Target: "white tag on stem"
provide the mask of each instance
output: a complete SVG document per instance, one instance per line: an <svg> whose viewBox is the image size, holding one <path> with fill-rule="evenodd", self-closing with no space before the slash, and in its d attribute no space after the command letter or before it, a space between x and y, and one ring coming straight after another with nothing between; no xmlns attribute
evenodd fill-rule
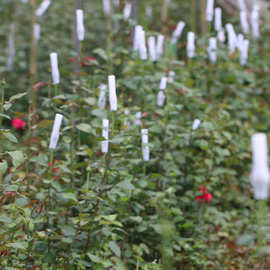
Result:
<svg viewBox="0 0 270 270"><path fill-rule="evenodd" d="M53 127L50 138L50 143L49 147L50 149L54 149L56 148L59 137L61 124L62 123L63 115L59 114L57 114L56 113L54 122Z"/></svg>
<svg viewBox="0 0 270 270"><path fill-rule="evenodd" d="M60 76L58 66L58 57L57 53L54 53L54 52L50 54L51 71L53 84L59 84L60 80Z"/></svg>
<svg viewBox="0 0 270 270"><path fill-rule="evenodd" d="M109 75L108 78L109 94L109 99L110 107L111 111L117 111L117 102L116 87L115 76L113 75Z"/></svg>
<svg viewBox="0 0 270 270"><path fill-rule="evenodd" d="M270 175L269 171L268 162L268 155L267 138L266 134L262 133L256 133L251 137L252 153L252 169L250 177L251 179L251 183L253 187L254 191L254 195L255 199L260 200L262 200L267 199L268 195Z"/></svg>
<svg viewBox="0 0 270 270"><path fill-rule="evenodd" d="M77 37L79 41L83 41L84 40L85 32L83 18L84 18L83 14L83 10L79 9L77 9L76 12L76 23Z"/></svg>
<svg viewBox="0 0 270 270"><path fill-rule="evenodd" d="M45 13L49 6L50 6L51 2L50 0L43 0L39 7L38 8L35 13L36 15L36 16L40 17L41 16Z"/></svg>

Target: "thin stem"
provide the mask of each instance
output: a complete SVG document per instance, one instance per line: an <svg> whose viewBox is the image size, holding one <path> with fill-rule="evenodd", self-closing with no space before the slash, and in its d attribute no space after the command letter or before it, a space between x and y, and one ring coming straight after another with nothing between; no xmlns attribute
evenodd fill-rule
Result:
<svg viewBox="0 0 270 270"><path fill-rule="evenodd" d="M89 188L89 184L90 172L90 168L87 168L87 174L86 185L86 189L88 195Z"/></svg>
<svg viewBox="0 0 270 270"><path fill-rule="evenodd" d="M46 207L46 211L47 221L46 227L47 231L49 227L49 221L50 223L49 216L49 212L50 200L50 196L51 184L49 183L48 191L48 195ZM49 165L50 164L49 172L53 177L54 157L54 152L52 148L50 151L50 161ZM50 251L50 245L49 232L46 233L48 233L47 248L48 254Z"/></svg>
<svg viewBox="0 0 270 270"><path fill-rule="evenodd" d="M115 123L115 113L113 110L111 113L111 137L115 136L114 135Z"/></svg>
<svg viewBox="0 0 270 270"><path fill-rule="evenodd" d="M2 84L1 91L2 89L1 93L2 91L1 104L1 113L4 114L4 107L5 93L5 85L4 87L3 83L0 84ZM1 115L0 120L0 126L2 126L3 115L2 117Z"/></svg>
<svg viewBox="0 0 270 270"><path fill-rule="evenodd" d="M264 221L265 205L266 207L265 200L258 200L257 205L257 210L258 208L257 215L257 246L256 250L258 262L260 262L260 269L263 269L263 260L260 256L260 249L262 248L263 244L263 234L262 229Z"/></svg>
<svg viewBox="0 0 270 270"><path fill-rule="evenodd" d="M166 25L168 17L168 0L163 0L162 9L162 32L165 36L167 28Z"/></svg>
<svg viewBox="0 0 270 270"><path fill-rule="evenodd" d="M55 93L54 93L56 97L58 94L58 84L54 84L54 89Z"/></svg>
<svg viewBox="0 0 270 270"><path fill-rule="evenodd" d="M190 9L190 23L192 31L193 32L195 33L196 31L196 2L195 0L191 0Z"/></svg>
<svg viewBox="0 0 270 270"><path fill-rule="evenodd" d="M31 18L30 22L31 32L31 41L30 60L30 79L29 98L29 105L32 111L34 112L36 108L36 92L33 88L35 82L36 76L37 66L36 68L37 49L37 45L34 32L34 28L36 20L35 9L35 0L31 0L30 2L31 12Z"/></svg>
<svg viewBox="0 0 270 270"><path fill-rule="evenodd" d="M110 4L111 8L110 13L107 17L107 54L108 58L107 63L107 70L108 74L107 75L111 74L112 70L112 42L113 26L113 22L112 18L113 14L112 7L112 0L110 0Z"/></svg>
<svg viewBox="0 0 270 270"><path fill-rule="evenodd" d="M206 34L207 30L206 18L205 14L206 4L206 0L202 0L200 1L201 17L201 33L202 35Z"/></svg>

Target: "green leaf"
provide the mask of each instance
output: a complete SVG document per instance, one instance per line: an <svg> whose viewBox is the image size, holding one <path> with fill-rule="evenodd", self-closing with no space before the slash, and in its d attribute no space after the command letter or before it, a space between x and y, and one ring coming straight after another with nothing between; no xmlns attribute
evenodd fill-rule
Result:
<svg viewBox="0 0 270 270"><path fill-rule="evenodd" d="M248 245L254 241L255 237L253 234L245 234L241 236L240 236L237 241L237 245L245 246Z"/></svg>
<svg viewBox="0 0 270 270"><path fill-rule="evenodd" d="M77 126L78 131L79 130L87 133L91 133L92 128L89 124L83 123L79 124Z"/></svg>
<svg viewBox="0 0 270 270"><path fill-rule="evenodd" d="M8 165L6 161L2 161L1 163L0 161L0 172L4 174L8 168Z"/></svg>
<svg viewBox="0 0 270 270"><path fill-rule="evenodd" d="M19 141L17 139L12 133L6 132L2 134L10 141L16 143Z"/></svg>
<svg viewBox="0 0 270 270"><path fill-rule="evenodd" d="M98 256L96 256L90 253L87 253L87 255L90 259L92 261L96 263L101 263L102 262L102 258L101 260Z"/></svg>
<svg viewBox="0 0 270 270"><path fill-rule="evenodd" d="M107 61L108 59L107 55L105 51L106 50L100 49L102 48L98 48L93 51L93 52L99 56L104 60Z"/></svg>
<svg viewBox="0 0 270 270"><path fill-rule="evenodd" d="M7 153L11 156L13 165L16 167L17 167L23 163L25 159L25 158L22 151L11 151L13 152L9 152Z"/></svg>
<svg viewBox="0 0 270 270"><path fill-rule="evenodd" d="M17 242L13 243L9 243L5 246L11 247L16 249L20 249L24 250L28 247L28 243L26 242Z"/></svg>
<svg viewBox="0 0 270 270"><path fill-rule="evenodd" d="M96 104L96 99L92 97L89 97L84 99L86 103L92 106Z"/></svg>
<svg viewBox="0 0 270 270"><path fill-rule="evenodd" d="M119 247L115 241L110 241L108 245L111 250L116 256L120 257L121 255L121 251Z"/></svg>
<svg viewBox="0 0 270 270"><path fill-rule="evenodd" d="M10 223L12 222L12 219L5 215L0 215L0 222L5 223L3 224Z"/></svg>
<svg viewBox="0 0 270 270"><path fill-rule="evenodd" d="M21 98L25 96L26 95L28 94L25 92L24 93L20 93L12 96L10 97L9 102L12 103L12 102Z"/></svg>
<svg viewBox="0 0 270 270"><path fill-rule="evenodd" d="M48 157L49 156L41 153L38 154L40 155L32 157L30 161L32 162L36 162L40 165L46 167L48 166L48 161L49 163Z"/></svg>
<svg viewBox="0 0 270 270"><path fill-rule="evenodd" d="M18 185L9 185L5 187L4 191L7 192L12 191L16 191L14 192L18 191L19 188Z"/></svg>
<svg viewBox="0 0 270 270"><path fill-rule="evenodd" d="M72 200L76 202L77 202L77 199L74 193L63 193L61 194L63 198L68 200Z"/></svg>
<svg viewBox="0 0 270 270"><path fill-rule="evenodd" d="M122 188L122 189L129 190L130 191L135 189L134 185L133 185L128 181L123 181L118 184L116 185L118 186Z"/></svg>
<svg viewBox="0 0 270 270"><path fill-rule="evenodd" d="M76 233L76 231L73 227L65 225L61 225L63 226L60 226L62 233L66 236L74 236Z"/></svg>
<svg viewBox="0 0 270 270"><path fill-rule="evenodd" d="M10 116L9 116L5 114L0 113L0 117L3 118L9 119L10 120L11 119Z"/></svg>

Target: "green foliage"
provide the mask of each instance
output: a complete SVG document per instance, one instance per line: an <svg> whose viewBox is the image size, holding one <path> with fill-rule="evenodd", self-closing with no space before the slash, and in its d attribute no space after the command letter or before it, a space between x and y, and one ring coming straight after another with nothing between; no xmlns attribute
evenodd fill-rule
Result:
<svg viewBox="0 0 270 270"><path fill-rule="evenodd" d="M268 132L270 124L268 102L270 44L263 37L269 35L269 29L263 29L261 40L251 42L249 62L245 67L239 66L237 53L230 56L224 47L218 51L218 63L209 64L206 54L207 41L205 37L198 38L197 56L191 60L185 60L185 49L181 44L176 49L167 42L164 58L155 63L139 60L128 44L131 40L134 21L125 21L117 9L113 19L112 48L106 47L106 29L100 3L84 4L86 15L86 39L81 45L80 56L73 48L72 35L74 28L74 10L73 1L67 1L64 13L62 1L55 1L45 16L39 19L44 30L38 49L38 68L37 81L45 82L38 91L36 112L29 111L25 96L28 89L28 79L25 75L29 45L26 37L29 31L26 21L27 5L17 4L15 13L10 14L18 26L16 65L13 71L6 73L6 98L1 116L5 128L0 130L1 153L0 168L0 269L91 269L95 270L104 269L168 270L173 269L251 269L258 261L256 254L257 245L255 219L255 207L249 183L250 161L250 136L256 131ZM117 82L118 111L110 113L108 103L104 111L97 107L100 84L107 84L107 74L115 74ZM49 150L49 138L55 113L62 113L64 117L59 143L52 155ZM49 55L53 51L58 51L61 81L58 90L50 84ZM170 70L175 71L175 81L168 84L165 91L166 101L164 107L157 107L156 98L161 77L167 75ZM109 143L109 154L100 153L102 122L103 117L110 120ZM149 128L150 162L143 162L141 156L141 128ZM269 253L269 221L267 215L263 229L265 243L258 252L266 264ZM211 203L199 203L196 199L200 185L204 186L212 196ZM23 131L9 128L9 119L20 116L27 124ZM72 64L66 59L76 56L85 63L75 73ZM153 30L161 27L155 19L159 11L158 7L154 9ZM202 120L198 129L192 131L192 124L195 118ZM137 111L142 113L141 125L135 125ZM11 8L16 2L3 1L3 7ZM7 28L6 24L0 29L3 36ZM6 72L1 56L1 72ZM87 55L95 58L83 60ZM126 108L131 113L125 114ZM5 13L1 7L0 14Z"/></svg>

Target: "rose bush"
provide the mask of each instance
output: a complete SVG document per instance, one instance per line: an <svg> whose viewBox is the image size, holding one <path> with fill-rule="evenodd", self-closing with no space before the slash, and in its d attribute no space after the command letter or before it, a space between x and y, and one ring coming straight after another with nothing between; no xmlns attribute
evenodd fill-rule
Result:
<svg viewBox="0 0 270 270"><path fill-rule="evenodd" d="M173 47L169 42L169 31L163 56L158 62L141 61L131 48L132 32L135 24L133 20L124 21L120 5L113 17L113 31L107 35L105 19L99 2L84 3L86 35L86 40L81 43L77 52L73 49L72 34L74 23L74 5L67 5L64 13L61 1L52 4L45 16L38 19L42 27L42 36L38 46L38 70L33 88L37 94L37 105L34 112L28 107L26 94L11 95L12 89L27 90L28 79L25 75L29 43L24 39L29 30L25 24L27 7L24 3L16 4L16 12L12 14L18 28L16 55L16 64L13 71L6 74L4 110L2 114L3 127L0 131L1 148L0 173L0 247L1 269L195 269L251 269L258 264L254 232L256 228L252 218L254 207L249 179L251 158L250 151L250 137L255 131L268 132L270 124L268 102L270 43L265 37L269 34L269 25L262 28L261 38L257 41L251 41L248 64L244 67L239 65L237 52L230 56L226 47L219 46L217 64L209 63L206 51L208 45L206 36L197 37L195 59L187 59L184 43L186 29L177 46ZM107 77L110 73L116 75L118 106L117 112L110 112L107 90L106 109L99 109L98 102L101 84L107 84ZM49 151L50 134L56 112L64 115L59 142L55 151ZM49 55L53 50L58 52L61 79L58 88L50 83ZM176 73L173 81L167 83L164 106L157 106L160 79L172 70ZM144 26L148 26L147 35L156 34L162 25L154 20L160 10L158 6L153 8L153 19L139 18ZM148 129L150 153L150 162L142 162L141 128ZM102 119L109 119L109 150L107 154L101 152L102 130ZM180 19L172 7L172 19L168 23L168 29ZM266 244L260 251L268 266L267 256L269 249ZM268 215L265 219L265 236L268 242L269 222ZM13 3L4 0L3 8L12 8ZM196 129L192 128L195 119L201 120ZM2 35L8 27L7 21L1 28ZM109 46L104 45L108 36L112 39L106 42ZM174 3L175 9L181 6Z"/></svg>

